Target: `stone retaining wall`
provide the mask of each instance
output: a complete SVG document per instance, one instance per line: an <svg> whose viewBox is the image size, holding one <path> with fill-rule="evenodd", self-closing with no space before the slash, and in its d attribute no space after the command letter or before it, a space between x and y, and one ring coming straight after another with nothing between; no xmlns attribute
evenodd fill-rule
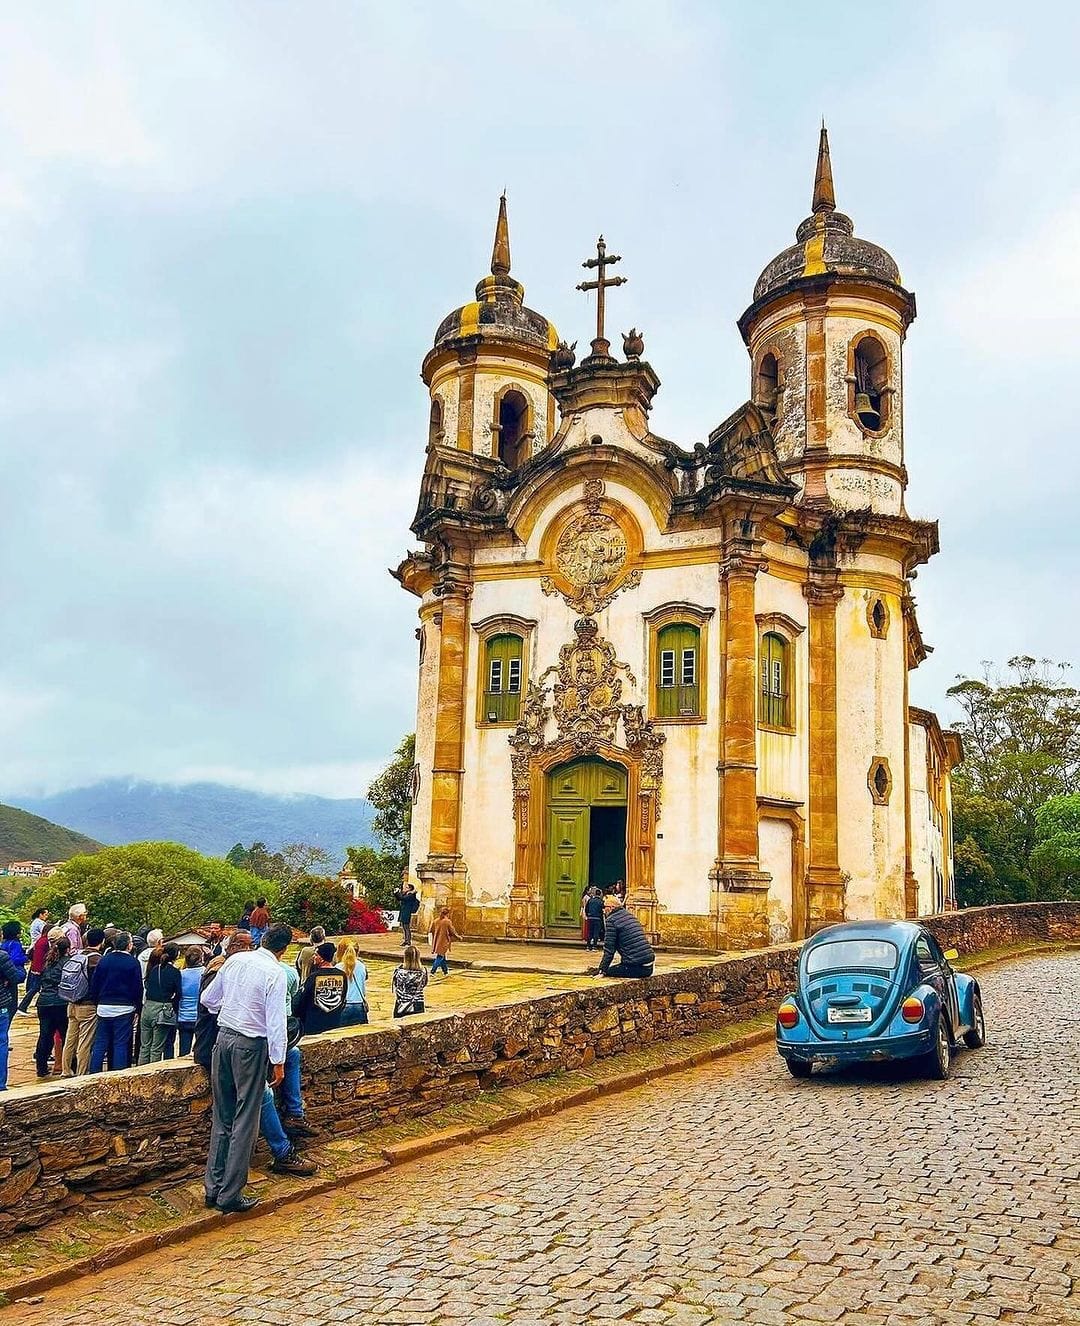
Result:
<svg viewBox="0 0 1080 1326"><path fill-rule="evenodd" d="M304 1042L304 1089L310 1122L333 1133L353 1133L428 1113L488 1090L517 1085L543 1075L576 1068L641 1045L723 1026L772 1007L794 980L799 945L788 945L656 976L648 982L597 982L577 991L555 993L460 1014L431 1013L396 1024L330 1033ZM205 1071L186 1062L162 1064L13 1091L0 1103L0 1234L35 1228L90 1198L100 1202L139 1186L185 1180L201 1171L208 1139L210 1100ZM1036 904L979 909L932 918L929 924L944 945L966 952L1023 941L1080 940L1080 904Z"/></svg>

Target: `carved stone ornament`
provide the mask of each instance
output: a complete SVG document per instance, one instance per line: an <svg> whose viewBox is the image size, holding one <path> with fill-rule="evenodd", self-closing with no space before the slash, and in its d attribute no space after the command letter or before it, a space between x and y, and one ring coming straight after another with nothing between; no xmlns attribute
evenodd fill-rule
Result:
<svg viewBox="0 0 1080 1326"><path fill-rule="evenodd" d="M551 576L541 580L542 591L549 595L561 593L568 604L584 617L590 617L608 606L621 589L640 584L641 574L637 569L619 579L627 562L628 550L625 534L615 519L600 509L605 487L601 479L587 479L584 485L584 511L574 517L561 532L554 553L554 568L571 591L561 588Z"/></svg>
<svg viewBox="0 0 1080 1326"><path fill-rule="evenodd" d="M530 767L533 757L551 745L566 745L576 754L594 753L601 744L617 745L619 720L622 724L625 748L640 760L640 789L645 814L651 802L658 819L663 770L664 734L655 730L645 715L643 706L621 702L624 678L637 685L628 665L617 660L614 646L600 635L596 621L588 616L575 622L575 640L561 647L558 663L544 672L537 682L530 681L518 726L509 739L514 793L523 811L529 796ZM546 740L546 729L553 718L557 732L552 742ZM551 704L548 700L548 678L553 678Z"/></svg>

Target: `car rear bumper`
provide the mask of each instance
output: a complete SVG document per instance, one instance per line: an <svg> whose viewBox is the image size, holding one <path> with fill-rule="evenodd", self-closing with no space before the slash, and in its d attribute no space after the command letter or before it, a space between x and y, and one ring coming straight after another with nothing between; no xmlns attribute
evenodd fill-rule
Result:
<svg viewBox="0 0 1080 1326"><path fill-rule="evenodd" d="M861 1062L876 1062L911 1058L929 1052L934 1046L933 1029L926 1028L901 1036L871 1038L854 1042L789 1042L777 1041L777 1051L784 1058L807 1062L835 1061L844 1063Z"/></svg>

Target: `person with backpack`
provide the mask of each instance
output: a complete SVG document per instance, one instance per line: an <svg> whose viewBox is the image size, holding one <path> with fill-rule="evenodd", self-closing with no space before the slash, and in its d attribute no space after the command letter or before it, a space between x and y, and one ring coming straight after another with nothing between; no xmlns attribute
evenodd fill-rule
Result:
<svg viewBox="0 0 1080 1326"><path fill-rule="evenodd" d="M392 975L391 988L394 999L393 1017L397 1018L425 1012L424 990L428 982L428 973L421 963L417 948L410 944L404 951L401 964Z"/></svg>
<svg viewBox="0 0 1080 1326"><path fill-rule="evenodd" d="M17 1006L20 980L20 969L16 967L8 953L6 945L0 948L0 1091L7 1091L10 1024Z"/></svg>
<svg viewBox="0 0 1080 1326"><path fill-rule="evenodd" d="M400 889L396 890L393 896L398 906L399 919L403 934L402 944L406 949L412 945L412 927L414 918L421 905L421 900L413 884L406 877Z"/></svg>
<svg viewBox="0 0 1080 1326"><path fill-rule="evenodd" d="M61 1044L67 1028L67 1003L60 993L60 986L63 978L65 962L70 951L70 942L60 927L49 931L46 957L42 972L38 1003L39 1032L34 1053L37 1076L40 1079L50 1077L49 1061L54 1052L54 1044L59 1036Z"/></svg>
<svg viewBox="0 0 1080 1326"><path fill-rule="evenodd" d="M105 933L103 928L95 927L86 931L82 953L70 953L65 961L60 987L60 995L67 1003L68 1018L61 1059L62 1076L68 1078L88 1072L91 1051L96 1031L98 1009L90 997L90 983L93 970L101 959Z"/></svg>

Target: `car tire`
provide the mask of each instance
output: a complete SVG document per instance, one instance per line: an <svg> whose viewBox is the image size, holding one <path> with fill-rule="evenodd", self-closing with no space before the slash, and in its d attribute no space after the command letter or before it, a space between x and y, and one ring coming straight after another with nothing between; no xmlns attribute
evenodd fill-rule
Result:
<svg viewBox="0 0 1080 1326"><path fill-rule="evenodd" d="M935 1024L933 1038L934 1042L933 1047L925 1057L927 1075L936 1080L947 1080L950 1074L952 1049L945 1015L941 1012Z"/></svg>
<svg viewBox="0 0 1080 1326"><path fill-rule="evenodd" d="M810 1078L813 1066L811 1062L792 1058L786 1058L785 1062L788 1070L791 1075L796 1078L801 1079Z"/></svg>
<svg viewBox="0 0 1080 1326"><path fill-rule="evenodd" d="M976 990L973 994L973 1003L972 1007L973 1019L973 1027L963 1034L963 1041L968 1048L975 1049L983 1047L986 1042L985 1022L980 992Z"/></svg>

